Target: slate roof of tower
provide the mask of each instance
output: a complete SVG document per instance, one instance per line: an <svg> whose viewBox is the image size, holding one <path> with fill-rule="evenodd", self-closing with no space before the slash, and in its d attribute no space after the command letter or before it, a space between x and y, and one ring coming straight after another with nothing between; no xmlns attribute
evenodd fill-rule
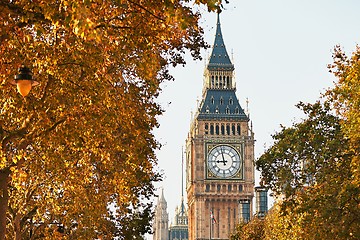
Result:
<svg viewBox="0 0 360 240"><path fill-rule="evenodd" d="M221 29L219 14L218 13L217 22L217 26L215 38L213 47L212 51L207 68L210 70L215 70L219 69L226 70L234 70L234 65L232 64L226 49L223 38L222 34Z"/></svg>
<svg viewBox="0 0 360 240"><path fill-rule="evenodd" d="M237 98L234 90L220 90L208 89L205 94L200 106L199 112L197 118L200 119L205 119L238 120L243 120L248 121L249 119L241 107Z"/></svg>

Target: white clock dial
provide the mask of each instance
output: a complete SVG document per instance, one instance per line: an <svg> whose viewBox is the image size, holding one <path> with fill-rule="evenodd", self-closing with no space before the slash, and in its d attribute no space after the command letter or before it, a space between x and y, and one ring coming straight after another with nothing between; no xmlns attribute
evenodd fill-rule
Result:
<svg viewBox="0 0 360 240"><path fill-rule="evenodd" d="M212 148L208 154L207 162L207 166L210 171L214 176L222 178L228 178L233 176L238 172L241 167L241 161L239 153L232 147L228 145L219 145L213 148Z"/></svg>

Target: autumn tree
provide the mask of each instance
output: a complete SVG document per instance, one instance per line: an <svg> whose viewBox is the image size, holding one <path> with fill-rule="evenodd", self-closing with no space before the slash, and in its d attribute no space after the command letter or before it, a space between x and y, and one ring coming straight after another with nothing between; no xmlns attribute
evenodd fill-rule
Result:
<svg viewBox="0 0 360 240"><path fill-rule="evenodd" d="M151 0L138 1L126 0L110 1L84 0L44 1L6 0L0 2L0 83L0 106L0 239L53 239L61 236L65 239L112 239L115 235L123 239L131 234L135 237L149 231L148 226L150 218L151 204L148 200L154 195L153 182L160 179L154 168L156 161L155 151L159 146L151 131L159 125L156 118L162 112L155 100L160 91L160 83L172 79L168 71L168 65L184 64L183 54L188 49L195 60L200 57L200 49L206 45L202 37L203 32L198 23L200 14L194 10L187 0ZM30 68L39 84L26 98L21 97L9 83L22 63ZM217 10L220 1L196 0L194 4L206 4L209 10ZM137 221L141 226L131 227Z"/></svg>
<svg viewBox="0 0 360 240"><path fill-rule="evenodd" d="M300 227L302 234L295 239L325 239L329 238L344 239L358 239L360 235L359 228L359 201L359 187L346 187L345 183L352 179L351 165L352 155L349 151L350 147L349 142L342 131L341 119L332 111L329 102L325 101L324 103L306 104L302 103L298 105L308 117L288 128L284 127L281 131L273 136L275 143L259 159L256 164L261 173L264 184L268 185L278 195L283 195L281 206L283 215L289 214L294 221L290 226Z"/></svg>
<svg viewBox="0 0 360 240"><path fill-rule="evenodd" d="M314 104L299 103L298 107L303 110L306 116L301 122L295 123L290 127L282 127L282 130L273 136L275 142L259 159L256 164L262 175L262 183L271 188L277 197L276 203L270 210L264 220L260 220L255 217L247 224L239 224L231 239L277 239L281 240L296 239L359 239L360 235L359 228L360 222L359 213L359 186L353 185L354 175L352 164L354 157L351 140L344 134L343 125L345 120L332 109L333 104L327 100L322 102L318 101Z"/></svg>
<svg viewBox="0 0 360 240"><path fill-rule="evenodd" d="M342 130L348 140L349 138L350 146L348 152L352 157L350 166L352 178L346 182L346 187L350 189L357 189L357 194L360 194L359 188L360 184L360 76L360 49L359 45L349 58L343 51L340 46L336 46L333 53L334 63L329 65L330 72L333 72L337 78L337 82L335 82L335 87L327 92L327 94L337 112L341 117Z"/></svg>
<svg viewBox="0 0 360 240"><path fill-rule="evenodd" d="M230 235L230 239L233 240L249 240L264 239L265 235L264 234L264 221L258 217L254 217L251 221L247 223L243 222L240 222L236 227L234 232Z"/></svg>
<svg viewBox="0 0 360 240"><path fill-rule="evenodd" d="M248 223L242 222L237 225L235 230L230 239L235 240L256 240L260 239L265 240L292 240L303 239L302 236L304 236L304 231L298 223L301 219L301 215L287 214L282 214L281 209L281 204L277 203L267 212L267 215L263 218L259 218L255 215Z"/></svg>
<svg viewBox="0 0 360 240"><path fill-rule="evenodd" d="M265 218L264 225L264 239L290 240L301 239L299 233L301 231L301 227L297 223L299 219L296 217L300 215L289 214L289 212L286 214L282 214L281 209L281 204L277 203L270 209Z"/></svg>
<svg viewBox="0 0 360 240"><path fill-rule="evenodd" d="M279 133L274 136L275 144L260 159L257 165L262 172L264 180L277 192L285 195L285 199L282 205L283 209L282 213L286 212L291 215L292 219L298 219L294 224L301 225L302 235L297 239L321 239L325 238L348 239L356 239L360 238L359 228L360 224L360 174L360 140L360 117L359 66L360 52L359 47L349 58L338 45L333 53L334 63L329 65L330 72L333 72L336 78L335 87L327 91L325 95L325 104L300 105L309 117L299 124L295 124L292 128L285 128Z"/></svg>

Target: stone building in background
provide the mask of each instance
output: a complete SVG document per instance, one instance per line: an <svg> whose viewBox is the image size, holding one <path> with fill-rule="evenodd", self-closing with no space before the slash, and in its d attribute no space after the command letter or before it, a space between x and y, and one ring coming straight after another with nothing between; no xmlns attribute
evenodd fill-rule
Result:
<svg viewBox="0 0 360 240"><path fill-rule="evenodd" d="M164 197L164 193L163 188L161 194L158 198L157 203L155 210L154 220L153 225L153 231L154 231L153 235L153 239L156 240L168 240L168 223L169 219L167 209L167 203Z"/></svg>

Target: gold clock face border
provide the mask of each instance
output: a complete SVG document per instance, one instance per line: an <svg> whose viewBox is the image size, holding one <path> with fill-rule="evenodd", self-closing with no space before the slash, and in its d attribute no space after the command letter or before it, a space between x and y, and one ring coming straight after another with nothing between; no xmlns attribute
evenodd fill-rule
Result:
<svg viewBox="0 0 360 240"><path fill-rule="evenodd" d="M229 143L225 142L211 143L207 142L209 143L205 143L205 159L206 179L213 180L243 180L244 158L244 143ZM237 173L234 175L230 177L219 177L213 174L208 168L208 163L207 165L208 159L208 155L211 150L216 147L222 145L227 145L235 149L239 155L241 162L240 167Z"/></svg>

